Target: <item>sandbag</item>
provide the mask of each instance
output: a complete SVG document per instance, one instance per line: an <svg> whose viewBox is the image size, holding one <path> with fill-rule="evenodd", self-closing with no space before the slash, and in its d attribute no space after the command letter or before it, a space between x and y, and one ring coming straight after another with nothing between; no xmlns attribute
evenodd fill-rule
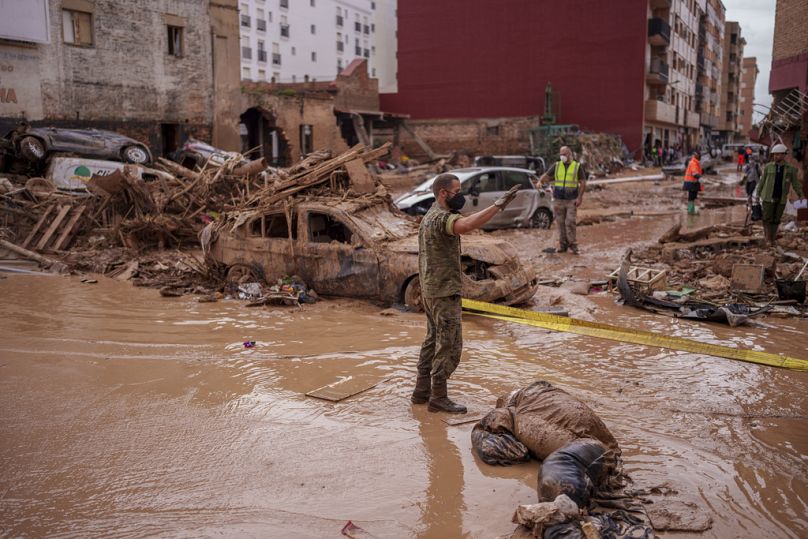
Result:
<svg viewBox="0 0 808 539"><path fill-rule="evenodd" d="M539 471L538 484L539 502L551 501L561 494L567 495L581 507L586 508L594 491L604 485L615 469L616 464L613 452L600 442L592 439L581 439L572 442L549 455L543 462Z"/></svg>

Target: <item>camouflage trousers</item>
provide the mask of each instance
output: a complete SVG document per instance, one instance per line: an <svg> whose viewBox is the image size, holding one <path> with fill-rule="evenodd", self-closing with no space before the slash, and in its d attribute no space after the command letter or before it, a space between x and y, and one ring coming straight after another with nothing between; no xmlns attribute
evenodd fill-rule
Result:
<svg viewBox="0 0 808 539"><path fill-rule="evenodd" d="M453 295L448 297L428 298L422 298L427 318L427 334L421 349L418 365L418 372L419 376L431 375L432 379L448 379L458 366L462 350L461 295Z"/></svg>

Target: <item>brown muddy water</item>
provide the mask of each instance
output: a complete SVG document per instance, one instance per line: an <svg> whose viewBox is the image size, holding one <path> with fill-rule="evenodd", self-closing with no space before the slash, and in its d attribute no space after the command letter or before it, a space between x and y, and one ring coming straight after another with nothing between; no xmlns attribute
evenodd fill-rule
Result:
<svg viewBox="0 0 808 539"><path fill-rule="evenodd" d="M250 309L235 300L202 305L189 298L161 298L157 292L102 278L97 285L81 284L78 278L13 275L0 280L3 314L0 320L0 519L3 537L140 537L145 536L336 537L349 518L376 537L492 537L514 530L510 518L517 503L534 503L538 462L510 467L488 467L472 453L469 425L451 426L408 400L424 324L419 314L379 315L381 309L362 302L332 300L301 308ZM449 389L475 413L489 410L498 395L539 378L556 383L592 406L620 441L628 470L640 488L666 484L713 515L714 528L699 537L808 537L808 373L559 333L466 316L464 358ZM806 356L807 321L771 320L736 329L677 321L614 305L610 296L595 298L597 319L715 342ZM307 397L303 393L357 372L384 381L371 390L336 404ZM246 339L257 340L255 349L242 348Z"/></svg>

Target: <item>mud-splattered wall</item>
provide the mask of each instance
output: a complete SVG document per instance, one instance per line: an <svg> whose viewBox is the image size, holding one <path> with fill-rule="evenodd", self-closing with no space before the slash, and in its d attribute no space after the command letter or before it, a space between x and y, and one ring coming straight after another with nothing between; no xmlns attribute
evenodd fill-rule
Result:
<svg viewBox="0 0 808 539"><path fill-rule="evenodd" d="M7 74L18 72L13 84L18 85L16 104L7 99L0 106L0 127L8 127L23 117L34 124L57 124L75 127L108 127L144 140L160 155L163 144L160 124L176 124L173 133L201 135L210 140L216 119L233 133L219 138L237 144L238 101L233 92L239 88L238 69L229 69L221 61L218 70L214 70L213 53L218 47L220 59L227 59L232 48L238 58L238 14L236 0L209 2L194 0L65 0L50 3L50 43L34 44L7 42L0 43L0 58ZM90 28L81 32L81 38L70 36L76 32L70 18L73 13L90 14L80 20ZM177 28L180 35L176 51L169 48L169 26ZM230 116L216 107L217 89L223 94L223 104L233 106ZM81 44L69 43L81 39Z"/></svg>

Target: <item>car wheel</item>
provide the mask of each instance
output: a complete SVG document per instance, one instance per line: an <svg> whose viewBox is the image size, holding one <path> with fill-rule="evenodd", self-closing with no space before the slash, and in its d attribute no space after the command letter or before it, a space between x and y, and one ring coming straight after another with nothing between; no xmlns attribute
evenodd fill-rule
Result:
<svg viewBox="0 0 808 539"><path fill-rule="evenodd" d="M26 136L20 142L20 152L23 157L32 162L38 162L45 158L46 152L44 144L40 139L30 136Z"/></svg>
<svg viewBox="0 0 808 539"><path fill-rule="evenodd" d="M541 207L543 208L538 208L531 218L530 222L531 228L545 229L549 229L552 223L553 219L552 213L549 209Z"/></svg>
<svg viewBox="0 0 808 539"><path fill-rule="evenodd" d="M405 305L416 311L423 311L423 306L421 294L421 289L419 277L417 275L409 280L407 284L404 293L403 301Z"/></svg>
<svg viewBox="0 0 808 539"><path fill-rule="evenodd" d="M231 283L242 284L249 282L256 282L256 273L252 267L246 264L237 263L229 267L227 271L226 281Z"/></svg>
<svg viewBox="0 0 808 539"><path fill-rule="evenodd" d="M147 164L149 161L149 155L141 146L131 145L124 148L121 153L124 161L129 163L140 164Z"/></svg>

